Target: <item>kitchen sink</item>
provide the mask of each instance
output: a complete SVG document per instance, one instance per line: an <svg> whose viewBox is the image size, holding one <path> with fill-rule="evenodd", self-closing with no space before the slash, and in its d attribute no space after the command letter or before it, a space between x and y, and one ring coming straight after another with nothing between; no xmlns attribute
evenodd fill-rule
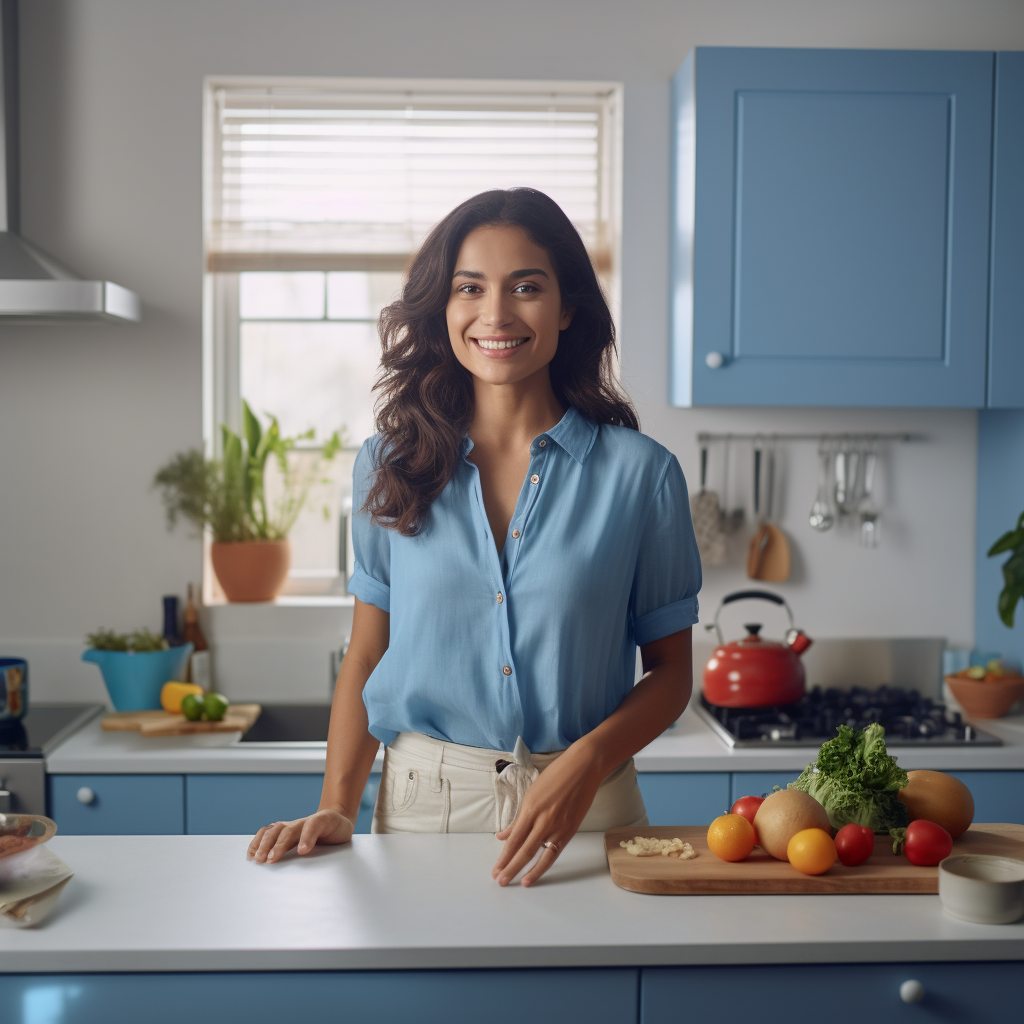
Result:
<svg viewBox="0 0 1024 1024"><path fill-rule="evenodd" d="M261 714L254 724L241 738L240 743L324 743L327 739L331 707L330 703L320 704L263 704Z"/></svg>

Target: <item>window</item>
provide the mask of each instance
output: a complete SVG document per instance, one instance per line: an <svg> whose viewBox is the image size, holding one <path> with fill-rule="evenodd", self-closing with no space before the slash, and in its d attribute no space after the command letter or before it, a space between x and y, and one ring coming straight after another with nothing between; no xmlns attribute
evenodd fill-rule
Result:
<svg viewBox="0 0 1024 1024"><path fill-rule="evenodd" d="M205 317L204 342L204 435L210 452L217 452L220 423L238 424L242 397L259 414L274 413L289 436L314 428L320 441L342 427L346 450L333 463L328 483L318 485L292 534L293 565L286 594L345 594L352 553L346 540L352 463L361 444L373 431L373 384L380 358L376 324L380 309L399 293L404 265L432 226L462 200L488 188L530 185L548 193L565 209L587 244L613 308L617 310L621 89L610 83L281 79L207 80L204 159ZM295 459L312 458L312 452L296 450ZM218 597L212 579L206 599Z"/></svg>

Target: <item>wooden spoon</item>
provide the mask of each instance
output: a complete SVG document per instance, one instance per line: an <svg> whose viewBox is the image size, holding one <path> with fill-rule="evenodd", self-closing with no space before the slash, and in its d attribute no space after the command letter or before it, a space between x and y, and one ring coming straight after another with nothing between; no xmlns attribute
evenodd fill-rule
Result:
<svg viewBox="0 0 1024 1024"><path fill-rule="evenodd" d="M765 526L768 532L767 539L759 565L759 572L757 578L772 582L782 582L788 579L791 571L791 557L788 541L783 531L771 521L773 511L775 464L774 447L770 446L768 451Z"/></svg>
<svg viewBox="0 0 1024 1024"><path fill-rule="evenodd" d="M746 569L748 577L755 579L762 578L759 574L770 533L766 519L760 516L760 475L762 451L759 444L755 443L754 454L753 501L754 516L758 521L758 526L750 542L748 552Z"/></svg>

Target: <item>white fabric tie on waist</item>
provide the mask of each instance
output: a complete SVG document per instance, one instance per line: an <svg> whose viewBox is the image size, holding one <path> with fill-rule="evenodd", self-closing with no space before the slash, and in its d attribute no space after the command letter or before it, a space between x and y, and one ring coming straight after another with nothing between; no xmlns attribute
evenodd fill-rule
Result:
<svg viewBox="0 0 1024 1024"><path fill-rule="evenodd" d="M514 821L527 790L538 777L541 771L532 765L530 752L520 735L516 742L513 752L514 761L507 764L495 778L495 791L497 818L497 832L507 827Z"/></svg>

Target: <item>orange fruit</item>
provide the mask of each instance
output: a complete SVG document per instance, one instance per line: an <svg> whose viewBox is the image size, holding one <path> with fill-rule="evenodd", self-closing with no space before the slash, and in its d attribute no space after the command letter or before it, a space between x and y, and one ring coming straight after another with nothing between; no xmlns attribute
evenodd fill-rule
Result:
<svg viewBox="0 0 1024 1024"><path fill-rule="evenodd" d="M789 841L787 848L787 856L793 867L805 874L814 875L826 872L832 867L837 858L834 841L828 833L818 828L809 828L796 833Z"/></svg>
<svg viewBox="0 0 1024 1024"><path fill-rule="evenodd" d="M757 834L751 822L742 815L730 813L719 817L714 820L708 830L707 843L710 851L723 860L733 862L742 860L749 856L757 841Z"/></svg>

